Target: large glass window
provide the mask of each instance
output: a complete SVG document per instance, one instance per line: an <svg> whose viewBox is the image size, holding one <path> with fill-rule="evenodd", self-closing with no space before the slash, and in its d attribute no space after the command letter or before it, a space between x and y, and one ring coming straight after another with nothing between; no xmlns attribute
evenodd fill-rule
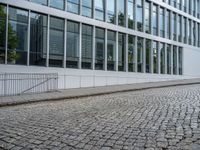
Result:
<svg viewBox="0 0 200 150"><path fill-rule="evenodd" d="M135 0L128 0L128 28L129 28L133 29L135 26L135 12L134 14L135 8L134 10L135 6Z"/></svg>
<svg viewBox="0 0 200 150"><path fill-rule="evenodd" d="M150 73L151 71L151 40L148 40L147 38L146 43L146 73Z"/></svg>
<svg viewBox="0 0 200 150"><path fill-rule="evenodd" d="M96 28L96 44L95 59L95 69L99 70L103 70L104 68L105 52L105 30L101 28Z"/></svg>
<svg viewBox="0 0 200 150"><path fill-rule="evenodd" d="M191 20L187 20L189 21L188 30L188 41L191 46L192 43L192 21Z"/></svg>
<svg viewBox="0 0 200 150"><path fill-rule="evenodd" d="M172 59L171 46L167 44L167 74L171 74L172 61L171 57Z"/></svg>
<svg viewBox="0 0 200 150"><path fill-rule="evenodd" d="M143 42L143 38L138 37L137 44L137 64L138 62L137 71L139 72L143 72L143 58L144 56L143 51L144 47Z"/></svg>
<svg viewBox="0 0 200 150"><path fill-rule="evenodd" d="M151 12L150 5L151 5L150 2L146 1L145 8L145 31L146 33L150 33L151 31L150 27L151 29L151 24L150 19L151 21L150 16L150 10Z"/></svg>
<svg viewBox="0 0 200 150"><path fill-rule="evenodd" d="M181 17L182 16L178 15L177 26L177 31L178 41L181 42L182 38L181 34L182 34L181 21Z"/></svg>
<svg viewBox="0 0 200 150"><path fill-rule="evenodd" d="M197 41L196 36L196 22L194 20L192 26L192 30L193 42L193 46L196 46L196 39Z"/></svg>
<svg viewBox="0 0 200 150"><path fill-rule="evenodd" d="M79 14L79 12L80 0L67 0L67 11L70 12L77 14Z"/></svg>
<svg viewBox="0 0 200 150"><path fill-rule="evenodd" d="M8 57L7 59L8 63L13 64L19 64L26 65L27 63L27 51L28 45L27 47L28 31L28 11L25 11L20 9L9 7L9 21L8 32L9 30L8 39Z"/></svg>
<svg viewBox="0 0 200 150"><path fill-rule="evenodd" d="M31 13L30 18L31 16L30 33L30 65L46 66L44 65L46 65L47 43L47 16L45 15L40 14L32 12Z"/></svg>
<svg viewBox="0 0 200 150"><path fill-rule="evenodd" d="M70 21L68 21L67 24L67 43L66 47L67 45L66 52L66 67L71 68L78 68L79 56L79 23Z"/></svg>
<svg viewBox="0 0 200 150"><path fill-rule="evenodd" d="M139 31L143 31L143 16L144 18L143 13L143 0L139 0L135 1L137 2L137 13L136 17L137 23L137 30Z"/></svg>
<svg viewBox="0 0 200 150"><path fill-rule="evenodd" d="M165 27L164 22L165 24L164 19L164 8L160 8L160 27L159 25L160 29L160 36L163 37L165 36Z"/></svg>
<svg viewBox="0 0 200 150"><path fill-rule="evenodd" d="M153 35L158 35L158 7L155 5L153 5Z"/></svg>
<svg viewBox="0 0 200 150"><path fill-rule="evenodd" d="M104 20L105 12L105 0L96 0L94 1L95 3L95 19L103 21Z"/></svg>
<svg viewBox="0 0 200 150"><path fill-rule="evenodd" d="M49 50L49 66L56 67L61 67L63 66L64 52L64 19L57 18L53 17L51 17L50 20L50 33Z"/></svg>
<svg viewBox="0 0 200 150"><path fill-rule="evenodd" d="M116 19L115 6L115 0L109 0L105 1L107 2L107 22L115 24L116 23Z"/></svg>
<svg viewBox="0 0 200 150"><path fill-rule="evenodd" d="M107 41L108 39L107 44L107 70L115 70L116 54L116 33L113 31L108 31L107 34Z"/></svg>
<svg viewBox="0 0 200 150"><path fill-rule="evenodd" d="M125 60L126 56L125 43L126 43L125 34L119 33L118 38L118 70L121 71L125 71Z"/></svg>
<svg viewBox="0 0 200 150"><path fill-rule="evenodd" d="M198 47L200 47L200 23L198 23Z"/></svg>
<svg viewBox="0 0 200 150"><path fill-rule="evenodd" d="M33 2L44 5L47 5L47 0L30 0Z"/></svg>
<svg viewBox="0 0 200 150"><path fill-rule="evenodd" d="M6 7L2 5L0 5L0 64L5 63L5 50L6 44L5 46L6 42ZM10 29L8 34L11 34L12 33L12 29L10 32Z"/></svg>
<svg viewBox="0 0 200 150"><path fill-rule="evenodd" d="M180 46L178 51L179 63L179 75L183 75L183 51L181 47Z"/></svg>
<svg viewBox="0 0 200 150"><path fill-rule="evenodd" d="M135 37L131 35L129 35L128 38L128 71L131 72L135 71Z"/></svg>
<svg viewBox="0 0 200 150"><path fill-rule="evenodd" d="M92 67L92 56L93 54L92 49L93 45L92 47L93 39L92 41L93 34L93 30L92 26L87 25L83 24L82 27L82 68L85 69L91 69Z"/></svg>
<svg viewBox="0 0 200 150"><path fill-rule="evenodd" d="M158 53L159 55L158 50L158 42L155 42L154 40L153 45L153 73L158 73Z"/></svg>
<svg viewBox="0 0 200 150"><path fill-rule="evenodd" d="M177 73L177 46L173 46L173 74L176 75Z"/></svg>
<svg viewBox="0 0 200 150"><path fill-rule="evenodd" d="M65 2L65 0L50 0L50 5L51 7L59 9L64 10Z"/></svg>
<svg viewBox="0 0 200 150"><path fill-rule="evenodd" d="M183 30L182 34L183 38L183 42L186 43L187 41L186 42L187 38L186 36L187 32L187 24L186 26L187 22L187 21L185 17L184 16L182 26Z"/></svg>
<svg viewBox="0 0 200 150"><path fill-rule="evenodd" d="M82 14L83 16L90 17L91 19L92 15L92 0L82 0Z"/></svg>
<svg viewBox="0 0 200 150"><path fill-rule="evenodd" d="M117 0L118 4L117 3L118 7L117 6L118 10L117 13L118 11L118 25L123 26L125 26L125 17L126 19L125 10L125 0Z"/></svg>
<svg viewBox="0 0 200 150"><path fill-rule="evenodd" d="M169 40L170 38L170 11L168 9L166 12L166 20L165 18L166 22L166 31L167 29L166 33L167 35L166 36Z"/></svg>
<svg viewBox="0 0 200 150"><path fill-rule="evenodd" d="M161 74L165 74L165 48L164 43L160 43L160 68Z"/></svg>
<svg viewBox="0 0 200 150"><path fill-rule="evenodd" d="M177 32L176 25L177 25L176 20L176 14L174 12L172 15L172 26L173 40L177 41L176 40L176 38L177 34L176 36Z"/></svg>

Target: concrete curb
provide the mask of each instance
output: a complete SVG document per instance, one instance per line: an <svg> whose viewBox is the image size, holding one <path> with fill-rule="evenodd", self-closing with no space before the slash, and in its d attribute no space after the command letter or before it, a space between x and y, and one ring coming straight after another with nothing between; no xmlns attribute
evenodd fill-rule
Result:
<svg viewBox="0 0 200 150"><path fill-rule="evenodd" d="M44 98L34 99L32 98L28 99L24 99L23 95L20 101L1 102L0 100L0 107L13 106L27 104L43 102L50 101L57 101L61 100L74 99L92 96L96 96L110 94L122 92L138 91L143 90L154 89L158 88L173 87L178 86L191 85L200 84L200 79L196 80L192 79L193 80L186 80L166 81L161 82L141 83L133 84L129 85L125 85L110 86L104 87L88 88L76 89L71 89L71 91L75 90L73 94L63 95L67 90L63 91L60 91L61 95L56 97L44 97L44 95L41 96ZM103 88L108 89L104 91L100 91L98 90L96 91L94 90L99 88ZM83 93L76 94L76 92L79 90L83 91ZM130 88L126 88L126 87L126 86L130 86ZM42 93L47 95L50 93ZM13 100L16 96L12 96ZM91 89L95 91L90 91ZM33 96L35 95L30 95L31 96L29 97ZM124 87L122 86L125 86L125 89ZM114 87L116 87L115 88L111 88ZM118 89L116 89L117 86ZM29 95L25 95L28 96L30 96Z"/></svg>

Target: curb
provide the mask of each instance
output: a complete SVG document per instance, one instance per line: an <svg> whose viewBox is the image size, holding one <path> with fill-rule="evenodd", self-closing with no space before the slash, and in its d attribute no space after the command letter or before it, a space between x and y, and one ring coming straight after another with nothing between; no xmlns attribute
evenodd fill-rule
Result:
<svg viewBox="0 0 200 150"><path fill-rule="evenodd" d="M35 100L26 100L17 102L17 101L5 103L0 103L0 108L3 107L14 106L28 104L38 103L50 101L56 101L65 100L81 98L92 96L97 96L111 94L122 92L139 91L151 89L164 88L168 87L172 87L188 85L193 85L200 84L200 81L197 82L183 83L170 84L149 86L135 88L131 88L118 90L99 92L88 94L82 94L75 96L62 96L55 98L50 98ZM151 84L153 83L148 83Z"/></svg>

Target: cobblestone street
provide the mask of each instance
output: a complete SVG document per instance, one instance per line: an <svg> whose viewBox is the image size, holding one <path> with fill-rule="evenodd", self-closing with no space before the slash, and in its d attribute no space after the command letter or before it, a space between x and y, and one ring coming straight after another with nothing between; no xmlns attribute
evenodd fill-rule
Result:
<svg viewBox="0 0 200 150"><path fill-rule="evenodd" d="M76 99L51 102L45 102L7 107L0 108L0 149L10 149L14 150L27 149L51 149L55 150L59 149L70 150L70 149L101 150L118 149L129 150L167 150L179 149L192 150L200 150L200 85L191 85L187 86L183 86L128 92L98 96Z"/></svg>

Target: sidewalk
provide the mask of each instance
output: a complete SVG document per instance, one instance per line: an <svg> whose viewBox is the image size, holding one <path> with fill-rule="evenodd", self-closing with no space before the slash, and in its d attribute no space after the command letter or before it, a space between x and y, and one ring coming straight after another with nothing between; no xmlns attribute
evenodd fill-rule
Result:
<svg viewBox="0 0 200 150"><path fill-rule="evenodd" d="M77 98L91 96L106 94L109 94L119 92L133 91L140 90L155 88L169 87L172 86L189 85L196 84L200 84L200 78L196 79L178 80L160 82L148 83L139 83L127 85L118 85L102 87L81 88L77 89L60 90L56 92L43 93L37 94L31 94L15 96L1 97L0 98L0 107L7 106L22 104L30 103L34 102L47 101L60 100L64 99Z"/></svg>

